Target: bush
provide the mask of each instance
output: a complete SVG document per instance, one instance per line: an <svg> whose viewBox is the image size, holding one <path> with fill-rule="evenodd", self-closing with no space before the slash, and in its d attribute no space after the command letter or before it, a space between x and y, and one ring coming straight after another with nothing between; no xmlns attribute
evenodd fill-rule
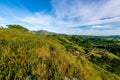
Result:
<svg viewBox="0 0 120 80"><path fill-rule="evenodd" d="M17 29L25 31L28 31L28 29L20 25L14 24L11 25L10 23L8 26L7 24L8 29Z"/></svg>

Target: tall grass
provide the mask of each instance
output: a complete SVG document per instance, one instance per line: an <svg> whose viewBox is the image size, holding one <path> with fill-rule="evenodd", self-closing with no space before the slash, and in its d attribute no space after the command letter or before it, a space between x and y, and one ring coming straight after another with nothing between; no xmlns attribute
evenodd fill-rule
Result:
<svg viewBox="0 0 120 80"><path fill-rule="evenodd" d="M62 80L66 78L70 79L87 80L104 80L103 76L104 77L106 77L107 73L104 72L106 71L101 71L100 73L100 69L98 67L96 70L96 67L85 58L82 56L78 59L74 57L71 53L67 52L65 46L61 44L59 40L55 37L54 39L50 37L46 36L41 36L34 34L33 33L19 30L9 29L0 29L0 80L30 80ZM119 77L114 77L114 75L110 74L107 74L112 78L104 78L107 80L113 80L113 78L116 80L119 80ZM99 69L99 71L97 70L98 69Z"/></svg>

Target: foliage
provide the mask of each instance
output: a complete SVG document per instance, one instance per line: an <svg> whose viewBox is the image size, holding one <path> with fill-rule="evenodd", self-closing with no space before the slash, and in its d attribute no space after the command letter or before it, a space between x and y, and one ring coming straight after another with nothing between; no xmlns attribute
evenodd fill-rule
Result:
<svg viewBox="0 0 120 80"><path fill-rule="evenodd" d="M20 25L14 24L10 24L6 26L9 28L7 29L17 29L25 31L28 31L28 29Z"/></svg>
<svg viewBox="0 0 120 80"><path fill-rule="evenodd" d="M92 59L88 59L84 56L85 52L86 51L90 51L93 48L90 48L86 45L86 46L80 46L80 43L79 45L73 40L69 38L71 38L70 36L58 35L43 35L33 34L32 32L28 32L20 29L6 29L2 28L4 29L0 29L0 80L12 80L10 79L19 80L27 80L25 79L32 80L59 80L68 79L75 80L73 79L84 80L120 80L120 77L116 74L120 72L118 71L116 72L117 68L119 71L119 67L117 65L115 70L115 68L113 69L114 73L108 72L112 69L108 70L107 69L100 66L103 65L99 60L99 63L101 64L96 64L97 62L95 64L95 60L92 61ZM68 51L67 48L69 48L74 51L79 51L81 52L76 58L76 56L71 53L73 52ZM117 63L115 59L110 66L116 66L113 64L117 64L120 62L118 61ZM105 63L109 62L109 58L108 60L106 60L103 58L100 60L105 60ZM87 50L85 50L86 47L87 46L88 48ZM92 47L94 47L93 43L92 42ZM96 59L96 58L97 57L93 58ZM81 44L82 45L85 43Z"/></svg>

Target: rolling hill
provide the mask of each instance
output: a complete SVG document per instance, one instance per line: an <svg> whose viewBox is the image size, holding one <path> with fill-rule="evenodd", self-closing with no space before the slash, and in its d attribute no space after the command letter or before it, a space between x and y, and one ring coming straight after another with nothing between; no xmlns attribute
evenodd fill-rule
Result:
<svg viewBox="0 0 120 80"><path fill-rule="evenodd" d="M58 33L51 32L44 30L39 30L34 32L37 34L42 35L54 35Z"/></svg>
<svg viewBox="0 0 120 80"><path fill-rule="evenodd" d="M5 28L1 29L0 30L0 79L3 80L12 80L10 79L19 80L120 80L119 70L118 72L113 72L108 69L108 71L106 65L110 67L111 65L106 62L108 62L113 61L112 65L114 61L117 60L116 64L118 64L119 60L119 56L115 54L112 53L108 55L104 56L103 54L100 54L93 52L90 53L94 53L88 57L84 56L89 53L93 47L89 48L89 42L87 45L85 43L84 45L79 41L81 44L76 43L78 38L75 40L72 36L60 35L56 34L51 36L51 32L41 31L37 32L39 33L46 34L44 35L32 34L34 33L30 32L17 29L9 29ZM116 65L116 68L119 69L119 65ZM95 46L98 46L98 44L92 44ZM86 37L84 40L85 41ZM96 50L98 49L93 49ZM110 58L108 57L111 56Z"/></svg>

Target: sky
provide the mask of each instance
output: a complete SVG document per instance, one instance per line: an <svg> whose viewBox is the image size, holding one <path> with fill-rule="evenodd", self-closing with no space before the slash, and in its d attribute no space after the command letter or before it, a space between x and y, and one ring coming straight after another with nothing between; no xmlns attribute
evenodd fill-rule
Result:
<svg viewBox="0 0 120 80"><path fill-rule="evenodd" d="M30 30L47 30L53 32L69 34L88 35L120 35L120 0L0 0L0 26L4 26L10 24L18 24L23 26L29 29Z"/></svg>

